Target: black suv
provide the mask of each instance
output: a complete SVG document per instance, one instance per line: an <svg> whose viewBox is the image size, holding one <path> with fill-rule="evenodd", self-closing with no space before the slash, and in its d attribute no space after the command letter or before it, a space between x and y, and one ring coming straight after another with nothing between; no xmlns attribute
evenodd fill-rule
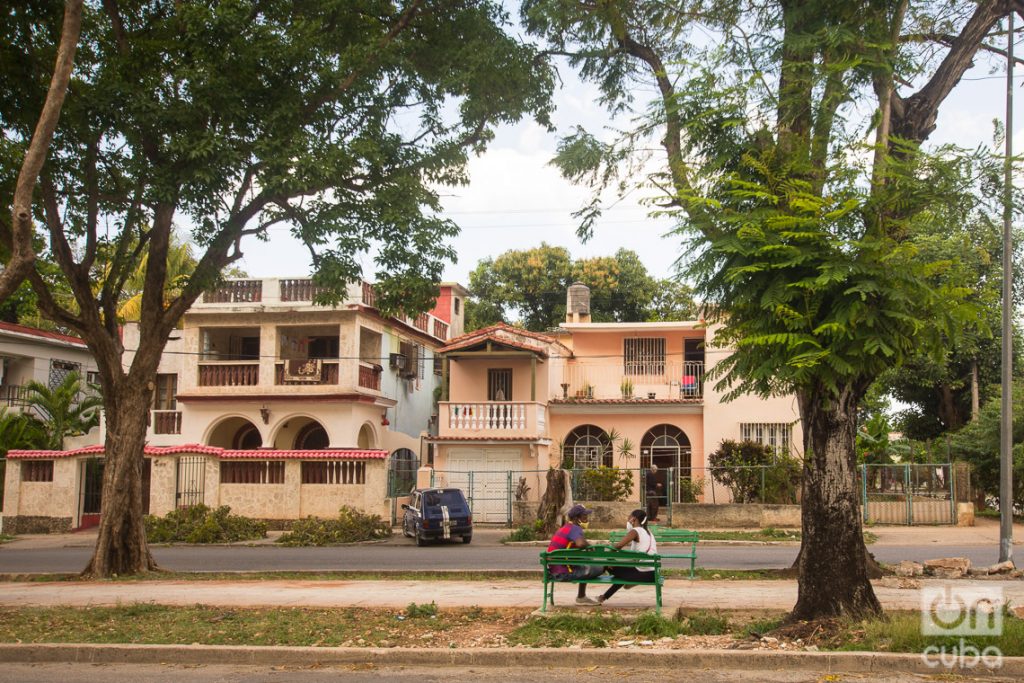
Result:
<svg viewBox="0 0 1024 683"><path fill-rule="evenodd" d="M462 491L454 488L431 488L412 491L411 503L402 505L404 512L402 526L404 536L416 538L417 545L423 546L430 540L448 539L461 537L463 543L470 543L472 539L472 515L470 507Z"/></svg>

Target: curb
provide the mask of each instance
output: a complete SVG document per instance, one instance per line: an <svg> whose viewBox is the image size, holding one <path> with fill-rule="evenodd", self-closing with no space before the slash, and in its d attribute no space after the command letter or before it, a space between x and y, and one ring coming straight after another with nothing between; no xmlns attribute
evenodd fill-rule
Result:
<svg viewBox="0 0 1024 683"><path fill-rule="evenodd" d="M371 663L383 666L430 666L553 667L565 668L635 666L638 652L643 652L643 666L648 668L739 670L750 671L772 669L812 672L938 674L952 671L962 673L991 673L1018 679L1024 678L1024 657L1004 657L1001 668L992 670L966 667L962 664L951 669L939 666L929 667L921 655L865 652L792 652L737 650L594 649L536 648L441 649L281 647L272 646L149 645L39 644L0 644L0 662L41 663L154 664L290 666L365 664Z"/></svg>

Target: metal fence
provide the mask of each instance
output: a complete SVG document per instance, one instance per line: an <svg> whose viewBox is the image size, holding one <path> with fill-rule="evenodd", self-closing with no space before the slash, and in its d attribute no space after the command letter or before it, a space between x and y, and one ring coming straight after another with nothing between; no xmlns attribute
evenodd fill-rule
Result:
<svg viewBox="0 0 1024 683"><path fill-rule="evenodd" d="M952 464L863 464L860 469L863 514L865 523L914 524L955 524L957 520L956 499L956 484Z"/></svg>
<svg viewBox="0 0 1024 683"><path fill-rule="evenodd" d="M671 503L761 503L796 504L799 500L799 468L778 464L774 465L709 468L659 468L656 472L639 468L578 468L569 470L573 499L584 501L634 501L646 507L650 496L655 496L671 521ZM473 471L431 470L431 486L455 487L463 490L472 508L475 519L481 522L512 523L515 501L537 502L545 491L547 470L517 470Z"/></svg>

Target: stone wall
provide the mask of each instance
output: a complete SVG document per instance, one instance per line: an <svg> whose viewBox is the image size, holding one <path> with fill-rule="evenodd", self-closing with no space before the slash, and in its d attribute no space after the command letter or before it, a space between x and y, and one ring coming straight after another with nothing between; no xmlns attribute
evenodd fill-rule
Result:
<svg viewBox="0 0 1024 683"><path fill-rule="evenodd" d="M672 508L672 525L677 528L707 529L720 528L765 528L770 527L797 528L801 526L801 509L799 505L741 504L674 504ZM667 522L667 511L663 511L660 516L663 521Z"/></svg>
<svg viewBox="0 0 1024 683"><path fill-rule="evenodd" d="M3 533L12 535L29 534L68 533L72 527L72 517L59 517L37 516L17 515L3 518Z"/></svg>

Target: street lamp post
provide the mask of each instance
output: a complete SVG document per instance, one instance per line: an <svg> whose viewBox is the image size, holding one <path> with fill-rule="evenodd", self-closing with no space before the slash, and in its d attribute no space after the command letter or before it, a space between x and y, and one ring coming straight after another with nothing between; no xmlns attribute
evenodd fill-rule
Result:
<svg viewBox="0 0 1024 683"><path fill-rule="evenodd" d="M1012 279L1012 255L1013 251L1012 232L1012 139L1013 130L1012 117L1013 108L1012 103L1014 60L1013 54L1014 42L1013 29L1015 11L1011 9L1008 20L1007 47L1006 115L1005 132L1003 253L1002 258L1003 273L1002 308L1002 356L1001 381L1002 387L1000 443L1000 539L999 562L1012 561L1013 512L1012 483Z"/></svg>

